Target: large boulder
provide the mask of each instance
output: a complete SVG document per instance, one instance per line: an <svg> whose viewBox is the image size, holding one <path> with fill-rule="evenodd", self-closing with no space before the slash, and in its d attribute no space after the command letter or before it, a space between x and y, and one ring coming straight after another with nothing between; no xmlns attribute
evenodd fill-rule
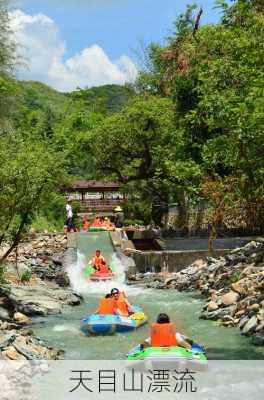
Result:
<svg viewBox="0 0 264 400"><path fill-rule="evenodd" d="M240 296L239 295L239 294L233 291L231 291L221 296L221 301L224 306L228 306L234 304L236 304L238 301Z"/></svg>
<svg viewBox="0 0 264 400"><path fill-rule="evenodd" d="M76 305L80 304L80 296L79 296L68 289L64 289L56 287L50 288L47 285L43 284L42 285L17 287L18 286L10 286L10 291L8 295L9 300L12 302L16 311L24 314L29 316L40 315L44 315L57 314L61 313L64 305Z"/></svg>

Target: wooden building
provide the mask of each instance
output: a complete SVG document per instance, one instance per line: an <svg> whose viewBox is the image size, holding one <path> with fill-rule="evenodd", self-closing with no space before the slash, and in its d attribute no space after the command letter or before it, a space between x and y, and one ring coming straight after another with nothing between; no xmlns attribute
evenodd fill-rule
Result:
<svg viewBox="0 0 264 400"><path fill-rule="evenodd" d="M67 190L67 194L69 198L74 202L78 203L79 209L81 213L112 213L116 207L121 206L126 201L126 197L121 191L121 184L117 182L113 182L93 181L78 180L73 182Z"/></svg>

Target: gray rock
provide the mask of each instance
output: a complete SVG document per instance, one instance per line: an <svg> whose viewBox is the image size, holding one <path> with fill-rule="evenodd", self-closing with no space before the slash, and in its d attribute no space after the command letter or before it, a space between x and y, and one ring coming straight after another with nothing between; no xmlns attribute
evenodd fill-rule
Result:
<svg viewBox="0 0 264 400"><path fill-rule="evenodd" d="M32 258L31 261L31 266L39 266L37 265L41 264L42 260L39 258Z"/></svg>
<svg viewBox="0 0 264 400"><path fill-rule="evenodd" d="M214 272L218 271L221 268L225 266L225 260L221 259L220 260L216 259L211 259L214 261L208 266L207 271L211 273Z"/></svg>
<svg viewBox="0 0 264 400"><path fill-rule="evenodd" d="M15 310L21 312L26 315L44 315L57 314L61 313L64 305L76 305L80 304L81 297L74 293L69 289L55 288L50 288L45 285L37 285L39 286L27 287L29 286L20 287L10 286L9 300L14 304Z"/></svg>
<svg viewBox="0 0 264 400"><path fill-rule="evenodd" d="M244 326L242 330L242 334L247 335L248 335L254 332L258 324L258 321L256 316L254 316L250 318Z"/></svg>
<svg viewBox="0 0 264 400"><path fill-rule="evenodd" d="M218 310L212 311L205 310L201 313L200 318L201 319L209 319L216 320L221 319L227 316L227 315L231 317L233 316L236 310L236 306L229 306L231 307L219 308Z"/></svg>
<svg viewBox="0 0 264 400"><path fill-rule="evenodd" d="M0 320L5 321L9 321L10 319L9 313L5 308L0 305Z"/></svg>
<svg viewBox="0 0 264 400"><path fill-rule="evenodd" d="M21 347L23 346L16 345L16 343L13 344L13 345L16 351L23 356L28 360L41 359L41 355L33 351L31 351L27 348Z"/></svg>
<svg viewBox="0 0 264 400"><path fill-rule="evenodd" d="M172 277L165 280L165 285L168 286L172 285L176 285L178 280L176 277Z"/></svg>
<svg viewBox="0 0 264 400"><path fill-rule="evenodd" d="M233 254L229 254L225 256L226 262L227 260L226 264L230 266L237 265L235 264L246 262L247 259L245 255L241 253L235 253Z"/></svg>
<svg viewBox="0 0 264 400"><path fill-rule="evenodd" d="M147 287L150 288L156 289L160 288L161 282L159 281L155 281L147 283ZM164 286L165 287L166 287L165 283Z"/></svg>
<svg viewBox="0 0 264 400"><path fill-rule="evenodd" d="M57 255L53 257L52 258L53 263L57 266L62 266L62 260L60 255Z"/></svg>
<svg viewBox="0 0 264 400"><path fill-rule="evenodd" d="M186 268L180 272L183 274L192 275L193 275L197 273L199 269L197 268L199 267L191 266L187 268Z"/></svg>
<svg viewBox="0 0 264 400"><path fill-rule="evenodd" d="M15 332L13 331L14 332L4 333L2 334L0 331L0 349L6 348L7 347L15 340L16 336Z"/></svg>
<svg viewBox="0 0 264 400"><path fill-rule="evenodd" d="M243 316L239 322L238 326L241 330L249 320L248 316L244 316L244 318Z"/></svg>
<svg viewBox="0 0 264 400"><path fill-rule="evenodd" d="M57 284L62 287L66 287L70 286L70 280L66 272L62 271L60 272L59 272L55 275L55 279L54 279Z"/></svg>

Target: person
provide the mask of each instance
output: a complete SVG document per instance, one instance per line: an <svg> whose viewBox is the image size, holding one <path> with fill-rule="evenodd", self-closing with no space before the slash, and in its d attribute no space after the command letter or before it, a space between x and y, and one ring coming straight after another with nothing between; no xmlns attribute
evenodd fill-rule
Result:
<svg viewBox="0 0 264 400"><path fill-rule="evenodd" d="M92 266L95 270L99 272L103 261L106 265L106 261L102 255L100 250L96 250L96 252L93 258L92 259Z"/></svg>
<svg viewBox="0 0 264 400"><path fill-rule="evenodd" d="M187 341L181 334L177 333L175 324L170 322L170 319L168 315L164 313L158 315L156 323L151 324L150 337L146 339L144 343L141 344L141 350L148 346L155 347L163 347L178 346L186 348L191 350L191 345Z"/></svg>
<svg viewBox="0 0 264 400"><path fill-rule="evenodd" d="M98 308L95 313L97 314L104 315L111 315L116 314L116 305L114 300L111 294L110 293L106 295L105 298L101 299Z"/></svg>
<svg viewBox="0 0 264 400"><path fill-rule="evenodd" d="M66 205L66 211L67 217L66 221L67 231L69 232L74 228L73 223L73 214L72 207L70 203L70 202L69 198L68 201Z"/></svg>
<svg viewBox="0 0 264 400"><path fill-rule="evenodd" d="M124 220L124 214L122 208L119 206L118 206L114 209L115 217L115 225L117 228L121 228L123 226Z"/></svg>
<svg viewBox="0 0 264 400"><path fill-rule="evenodd" d="M133 307L131 305L128 301L126 297L124 292L120 292L119 289L115 288L114 287L111 291L111 294L115 301L117 310L117 313L122 316L129 316L129 315L134 313Z"/></svg>
<svg viewBox="0 0 264 400"><path fill-rule="evenodd" d="M103 221L102 225L109 230L114 230L115 226L114 228L114 225L108 217L105 217Z"/></svg>
<svg viewBox="0 0 264 400"><path fill-rule="evenodd" d="M83 230L86 231L89 229L89 224L88 217L86 216L84 216L83 221Z"/></svg>
<svg viewBox="0 0 264 400"><path fill-rule="evenodd" d="M107 265L105 261L102 261L100 266L99 268L99 272L104 273L112 273L112 272L111 268Z"/></svg>
<svg viewBox="0 0 264 400"><path fill-rule="evenodd" d="M102 225L101 221L99 217L96 217L93 222L92 225L92 226L96 227L100 227Z"/></svg>

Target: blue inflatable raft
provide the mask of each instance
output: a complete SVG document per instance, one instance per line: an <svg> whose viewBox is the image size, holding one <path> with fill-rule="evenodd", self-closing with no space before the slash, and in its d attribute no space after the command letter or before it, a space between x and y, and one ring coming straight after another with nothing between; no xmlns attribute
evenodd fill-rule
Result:
<svg viewBox="0 0 264 400"><path fill-rule="evenodd" d="M115 315L100 315L96 314L88 316L82 320L81 330L84 334L88 335L93 334L112 334L118 332L125 332L132 331L147 323L147 317L140 310L128 317L121 316Z"/></svg>

